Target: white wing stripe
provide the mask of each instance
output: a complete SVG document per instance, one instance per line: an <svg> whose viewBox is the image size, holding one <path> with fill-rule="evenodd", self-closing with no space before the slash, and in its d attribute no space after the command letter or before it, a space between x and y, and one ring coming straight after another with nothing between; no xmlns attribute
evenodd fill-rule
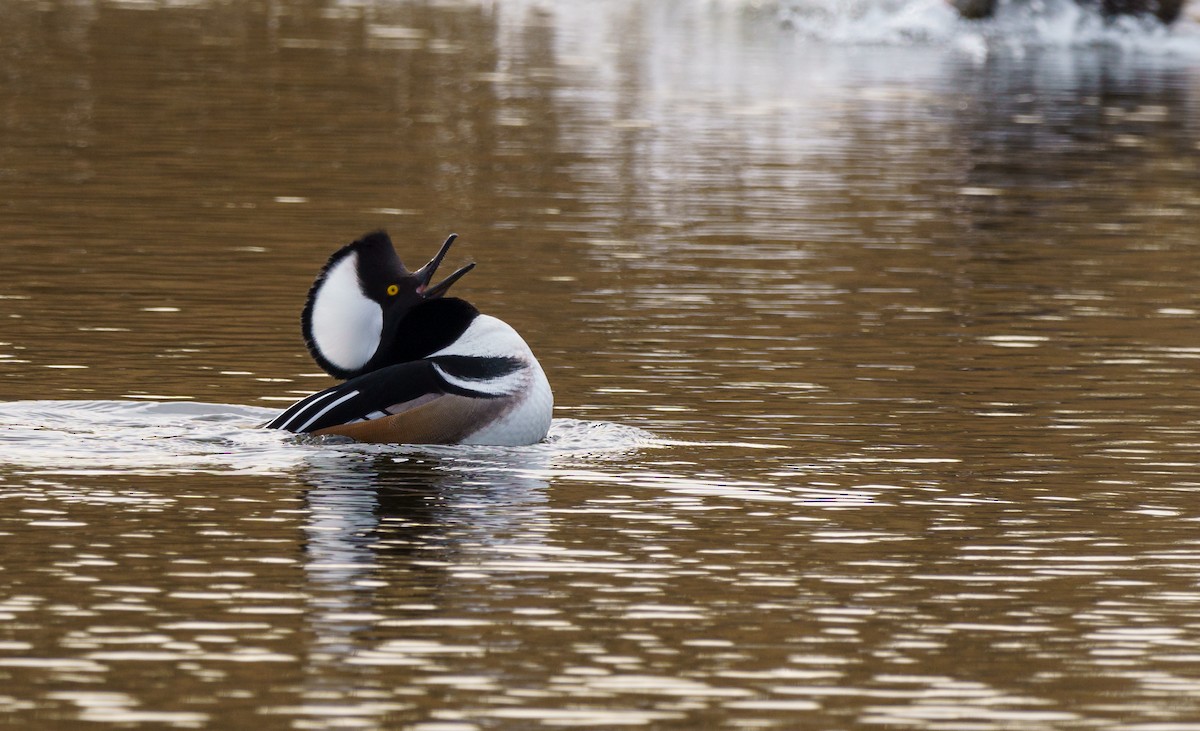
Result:
<svg viewBox="0 0 1200 731"><path fill-rule="evenodd" d="M334 401L313 416L295 431L302 434L310 425L332 409L349 399L359 394L359 391L351 391L340 398Z"/></svg>
<svg viewBox="0 0 1200 731"><path fill-rule="evenodd" d="M434 369L444 380L452 385L477 393L485 394L489 396L498 396L510 394L520 382L520 374L512 374L496 378L484 379L466 379L454 376L437 363L433 363Z"/></svg>
<svg viewBox="0 0 1200 731"><path fill-rule="evenodd" d="M277 427L282 430L288 430L288 428L294 421L305 413L316 404L328 398L336 393L335 391L330 391L323 394L315 395L310 402L306 404L295 412L291 417Z"/></svg>

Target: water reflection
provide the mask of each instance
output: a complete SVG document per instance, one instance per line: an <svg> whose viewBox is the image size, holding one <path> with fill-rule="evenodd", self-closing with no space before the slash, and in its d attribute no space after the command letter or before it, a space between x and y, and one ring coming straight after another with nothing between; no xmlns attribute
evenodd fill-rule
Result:
<svg viewBox="0 0 1200 731"><path fill-rule="evenodd" d="M492 456L450 460L416 453L403 457L383 453L367 460L355 455L316 453L309 458L304 478L312 487L306 494L308 518L304 527L308 633L312 634L308 661L311 677L301 695L311 700L301 705L269 708L264 712L322 724L331 718L383 716L413 708L410 702L398 702L383 694L366 700L360 691L362 670L406 668L409 672L438 674L447 656L469 661L485 654L486 648L462 638L451 644L440 638L443 629L458 627L465 631L494 624L486 619L456 619L442 615L446 605L445 587L462 550L504 542L514 531L527 535L545 501L546 482L528 477L531 467L525 457ZM495 692L501 690L489 678L456 678L454 685Z"/></svg>
<svg viewBox="0 0 1200 731"><path fill-rule="evenodd" d="M406 458L384 453L365 459L358 455L317 453L307 457L304 480L313 486L306 494L310 518L306 527L306 568L315 586L327 592L346 595L342 602L356 606L355 591L365 589L363 609L370 609L371 595L381 587L393 586L414 567L422 575L405 578L405 596L412 600L433 601L436 586L441 583L437 567L454 560L460 546L478 548L504 542L510 536L534 537L537 514L545 507L548 469L550 457L526 453L457 456L443 460L434 455L416 453Z"/></svg>

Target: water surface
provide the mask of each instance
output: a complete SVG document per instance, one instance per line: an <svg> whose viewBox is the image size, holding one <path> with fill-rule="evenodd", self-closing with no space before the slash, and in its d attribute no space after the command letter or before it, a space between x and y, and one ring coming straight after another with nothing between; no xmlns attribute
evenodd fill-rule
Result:
<svg viewBox="0 0 1200 731"><path fill-rule="evenodd" d="M978 26L955 20L940 2L491 2L85 3L0 1L0 469L0 710L19 727L394 729L657 728L1184 729L1200 720L1200 399L1197 395L1196 184L1200 27L1189 17L1169 32L1128 22L1111 26L1052 2ZM375 227L388 228L407 262L423 262L451 230L461 234L449 265L480 262L456 292L517 327L539 356L556 391L556 423L548 443L525 449L382 448L292 437L254 428L282 406L331 383L305 355L297 318L312 276L331 250Z"/></svg>

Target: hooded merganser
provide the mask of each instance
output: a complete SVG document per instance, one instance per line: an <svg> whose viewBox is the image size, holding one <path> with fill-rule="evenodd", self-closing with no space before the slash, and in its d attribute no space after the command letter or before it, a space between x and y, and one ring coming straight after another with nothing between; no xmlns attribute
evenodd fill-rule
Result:
<svg viewBox="0 0 1200 731"><path fill-rule="evenodd" d="M435 286L429 283L457 235L450 235L432 260L413 273L404 268L386 232L377 230L333 253L310 289L302 315L302 328L306 344L315 361L329 374L346 381L297 402L265 426L299 433L343 435L362 442L414 444L528 445L544 439L551 421L552 393L542 368L521 336L502 320L481 313L465 300L444 296L450 286L474 267L474 262L462 267Z"/></svg>

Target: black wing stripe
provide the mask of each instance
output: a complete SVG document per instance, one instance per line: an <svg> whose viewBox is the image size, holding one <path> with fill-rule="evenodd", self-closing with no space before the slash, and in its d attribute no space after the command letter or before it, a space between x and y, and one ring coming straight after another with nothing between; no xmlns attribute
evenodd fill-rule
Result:
<svg viewBox="0 0 1200 731"><path fill-rule="evenodd" d="M428 395L452 394L477 399L491 399L503 397L505 393L494 393L469 387L475 382L483 389L490 380L502 378L522 368L524 364L518 359L507 357L439 356L434 358L397 364L373 371L308 397L291 406L266 426L298 433L305 433L372 417L394 405L408 403Z"/></svg>
<svg viewBox="0 0 1200 731"><path fill-rule="evenodd" d="M325 402L318 413L311 409L307 410L308 417L306 421L296 420L289 429L303 434L358 420L374 412L385 410L392 405L408 402L429 394L446 393L431 363L427 361L413 361L383 368L349 380L334 389L341 394L335 397L336 403ZM348 394L354 394L348 398L341 398Z"/></svg>
<svg viewBox="0 0 1200 731"><path fill-rule="evenodd" d="M487 380L504 377L522 368L523 364L520 359L507 356L474 356L449 355L433 357L429 359L447 373L453 377L469 380Z"/></svg>
<svg viewBox="0 0 1200 731"><path fill-rule="evenodd" d="M326 427L350 422L391 405L417 398L430 392L437 393L441 392L431 365L427 362L417 361L383 368L347 381L303 399L289 408L266 426L298 433L316 431ZM348 394L355 394L352 398L342 399Z"/></svg>
<svg viewBox="0 0 1200 731"><path fill-rule="evenodd" d="M353 398L360 393L357 391L350 391L330 403L313 415L304 423L295 430L299 433L306 433L311 425L323 416L341 404Z"/></svg>
<svg viewBox="0 0 1200 731"><path fill-rule="evenodd" d="M295 403L266 425L266 428L274 428L287 430L296 419L312 405L321 402L336 393L337 386L330 389L313 394Z"/></svg>
<svg viewBox="0 0 1200 731"><path fill-rule="evenodd" d="M525 365L518 359L505 356L459 356L440 356L429 359L445 393L476 398L492 399L509 395L509 390L503 382L504 377L522 369ZM501 390L488 390L488 386L499 386Z"/></svg>

